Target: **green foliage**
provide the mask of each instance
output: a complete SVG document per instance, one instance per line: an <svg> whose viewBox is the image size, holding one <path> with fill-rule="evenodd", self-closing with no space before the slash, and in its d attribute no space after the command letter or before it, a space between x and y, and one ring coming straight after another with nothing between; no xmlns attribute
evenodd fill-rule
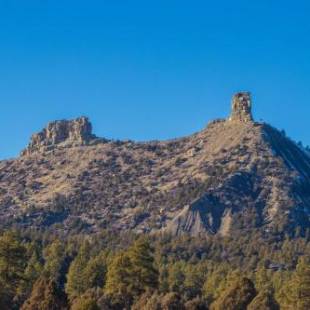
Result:
<svg viewBox="0 0 310 310"><path fill-rule="evenodd" d="M247 308L247 310L279 310L280 308L279 304L278 304L273 295L273 294L272 290L268 289L263 289L253 300Z"/></svg>
<svg viewBox="0 0 310 310"><path fill-rule="evenodd" d="M29 257L26 268L25 267L23 278L18 289L18 298L22 300L26 299L30 294L33 286L35 282L40 276L43 270L43 262L41 248L37 243L33 242L26 245L27 253L27 257Z"/></svg>
<svg viewBox="0 0 310 310"><path fill-rule="evenodd" d="M5 232L0 238L0 304L3 303L5 308L9 303L12 307L12 301L14 296L18 295L18 289L24 279L24 273L26 266L27 259L25 246L22 243L19 237L16 233L12 232Z"/></svg>
<svg viewBox="0 0 310 310"><path fill-rule="evenodd" d="M253 283L250 279L246 278L240 278L235 281L227 290L223 292L216 302L211 305L211 310L242 310L247 308L247 307L256 296L256 291Z"/></svg>
<svg viewBox="0 0 310 310"><path fill-rule="evenodd" d="M61 290L57 287L56 283L52 280L44 278L39 278L35 283L30 297L24 304L20 310L62 310L66 309L66 302L65 297Z"/></svg>
<svg viewBox="0 0 310 310"><path fill-rule="evenodd" d="M87 263L89 259L89 252L90 250L88 242L85 242L82 246L78 254L71 264L68 272L67 279L66 288L66 292L71 300L79 296L85 292L85 285L83 277L83 272L86 267Z"/></svg>
<svg viewBox="0 0 310 310"><path fill-rule="evenodd" d="M47 309L52 305L59 308L66 307L67 298L72 309L131 309L182 309L186 310L203 309L243 309L278 309L278 304L284 309L294 309L301 310L309 308L309 260L306 256L310 249L308 240L301 238L268 239L258 235L246 236L196 238L188 236L174 237L167 235L150 237L146 239L129 234L112 235L107 232L85 237L80 235L61 239L46 235L7 232L0 236L0 309L7 310L24 309ZM305 256L298 260L301 255Z"/></svg>
<svg viewBox="0 0 310 310"><path fill-rule="evenodd" d="M162 297L161 304L162 309L169 310L180 310L184 309L182 299L179 294L171 292L172 293L169 293Z"/></svg>
<svg viewBox="0 0 310 310"><path fill-rule="evenodd" d="M208 310L208 308L206 303L201 297L197 297L193 299L188 301L184 304L185 310Z"/></svg>
<svg viewBox="0 0 310 310"><path fill-rule="evenodd" d="M290 289L289 293L291 294L289 300L291 305L294 309L303 310L310 309L310 265L309 258L305 257L301 257L299 261L294 274L292 280L290 284Z"/></svg>
<svg viewBox="0 0 310 310"><path fill-rule="evenodd" d="M226 286L227 282L226 279L231 269L228 265L224 263L224 264L219 263L216 268L213 265L209 266L209 271L205 281L202 288L203 295L204 297L208 302L210 304L220 296Z"/></svg>
<svg viewBox="0 0 310 310"><path fill-rule="evenodd" d="M203 264L191 264L184 261L180 261L175 263L169 268L168 277L168 281L169 291L175 292L181 294L184 298L188 300L193 298L196 296L201 295L202 291L202 283L204 282L206 275L206 266Z"/></svg>
<svg viewBox="0 0 310 310"><path fill-rule="evenodd" d="M57 282L59 282L63 276L63 272L65 268L66 262L66 254L65 247L64 243L57 239L56 240L46 247L43 254L45 262L43 273L45 277L49 278L56 281Z"/></svg>
<svg viewBox="0 0 310 310"><path fill-rule="evenodd" d="M81 296L75 300L71 308L71 310L100 310L100 309L95 299L89 296L85 296L83 295Z"/></svg>
<svg viewBox="0 0 310 310"><path fill-rule="evenodd" d="M295 280L296 278L297 304L297 309L303 310L306 309L310 309L310 263L309 258L305 257L301 258L297 266Z"/></svg>
<svg viewBox="0 0 310 310"><path fill-rule="evenodd" d="M115 257L111 263L108 268L107 277L105 288L105 293L113 298L114 302L122 304L125 306L129 306L132 302L133 298L131 288L131 277L130 273L131 263L127 253L120 253Z"/></svg>
<svg viewBox="0 0 310 310"><path fill-rule="evenodd" d="M150 292L142 295L140 297L133 305L130 310L185 310L184 303L180 295L176 293L172 292L165 294L160 294L156 292L152 294Z"/></svg>
<svg viewBox="0 0 310 310"><path fill-rule="evenodd" d="M162 309L161 304L162 296L159 295L158 292L152 294L148 292L141 295L133 305L132 304L131 310L158 310Z"/></svg>
<svg viewBox="0 0 310 310"><path fill-rule="evenodd" d="M106 271L106 266L105 259L103 253L97 256L90 257L91 245L86 241L81 247L78 254L72 262L67 275L66 292L68 295L70 300L72 300L85 292L89 289L97 287L103 287Z"/></svg>
<svg viewBox="0 0 310 310"><path fill-rule="evenodd" d="M258 290L263 290L269 284L271 279L270 278L270 272L264 267L266 266L260 266L257 270L255 274L255 285Z"/></svg>
<svg viewBox="0 0 310 310"><path fill-rule="evenodd" d="M83 275L85 286L85 290L87 289L99 287L101 288L104 286L107 269L107 260L106 255L103 251L98 255L90 258L84 270L83 271Z"/></svg>
<svg viewBox="0 0 310 310"><path fill-rule="evenodd" d="M107 278L105 289L106 294L113 296L119 303L123 303L124 305L128 305L137 297L147 290L152 289L156 289L158 285L158 271L155 269L154 264L153 250L150 246L149 242L143 239L138 239L128 251L121 253L114 258L108 269Z"/></svg>
<svg viewBox="0 0 310 310"><path fill-rule="evenodd" d="M128 251L128 255L130 262L130 267L131 285L134 295L139 295L144 292L148 289L156 289L158 286L158 271L155 267L154 262L153 250L150 244L147 240L143 239L138 239L134 244Z"/></svg>

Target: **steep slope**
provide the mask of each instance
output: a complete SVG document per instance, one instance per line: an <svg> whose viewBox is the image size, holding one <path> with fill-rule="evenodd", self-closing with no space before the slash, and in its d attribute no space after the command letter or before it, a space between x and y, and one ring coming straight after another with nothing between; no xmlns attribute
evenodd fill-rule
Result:
<svg viewBox="0 0 310 310"><path fill-rule="evenodd" d="M163 142L136 143L131 141L111 141L98 138L92 134L90 124L86 117L71 121L59 121L51 123L41 133L34 135L29 146L18 159L0 162L0 222L2 226L13 226L55 230L67 233L74 231L96 232L103 228L118 230L130 229L139 232L170 232L174 234L229 234L234 231L259 229L267 233L293 232L297 229L303 233L309 228L310 200L310 158L301 148L281 133L267 124L255 123L252 118L250 97L248 93L241 93L234 96L232 114L228 120L219 120L212 122L202 131L189 137Z"/></svg>

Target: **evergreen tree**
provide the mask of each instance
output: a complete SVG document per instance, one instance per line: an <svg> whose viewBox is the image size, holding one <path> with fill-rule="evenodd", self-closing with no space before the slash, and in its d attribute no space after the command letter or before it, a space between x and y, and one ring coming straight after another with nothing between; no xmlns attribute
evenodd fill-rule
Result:
<svg viewBox="0 0 310 310"><path fill-rule="evenodd" d="M70 300L72 300L80 295L85 292L85 283L83 277L83 272L86 267L87 263L89 259L89 245L86 241L80 249L77 256L75 258L70 265L69 270L67 275L66 292L68 295Z"/></svg>
<svg viewBox="0 0 310 310"><path fill-rule="evenodd" d="M158 286L158 272L154 266L154 261L152 248L151 248L149 243L144 239L140 239L126 252L120 254L114 258L108 269L105 290L107 294L115 297L119 302L123 302L127 305L131 303L136 298L143 293L148 290L156 289Z"/></svg>
<svg viewBox="0 0 310 310"><path fill-rule="evenodd" d="M97 288L101 288L104 286L107 269L106 254L103 252L99 254L99 255L89 259L85 269L83 271L83 278L85 285L85 291L86 289Z"/></svg>
<svg viewBox="0 0 310 310"><path fill-rule="evenodd" d="M65 272L67 268L67 263L68 265L67 258L65 249L65 245L58 239L53 242L46 248L45 249L43 254L44 256L45 261L44 268L43 272L44 276L55 281L57 283L64 283L65 281Z"/></svg>
<svg viewBox="0 0 310 310"><path fill-rule="evenodd" d="M206 299L209 304L210 304L220 296L223 292L223 291L227 284L226 278L228 273L230 269L226 264L217 264L217 268L212 267L213 271L209 273L203 285L202 289L204 298Z"/></svg>
<svg viewBox="0 0 310 310"><path fill-rule="evenodd" d="M149 242L146 239L142 238L135 242L133 246L128 250L128 255L130 262L131 287L134 296L137 296L149 289L156 289L158 286L158 281L159 275L158 270L154 267L154 263L153 250L151 247Z"/></svg>
<svg viewBox="0 0 310 310"><path fill-rule="evenodd" d="M120 253L114 258L108 268L107 277L105 288L105 293L112 298L113 302L117 304L121 304L125 306L123 307L129 308L131 303L133 299L130 268L131 268L131 263L127 253Z"/></svg>
<svg viewBox="0 0 310 310"><path fill-rule="evenodd" d="M66 304L66 300L64 295L62 291L58 288L56 284L53 280L44 278L39 278L35 283L30 297L24 304L20 310L62 310L67 309Z"/></svg>
<svg viewBox="0 0 310 310"><path fill-rule="evenodd" d="M168 278L168 282L170 291L178 293L182 295L186 300L190 300L199 295L201 295L202 288L202 284L205 279L205 270L198 265L190 264L185 261L179 261L172 265L169 269Z"/></svg>
<svg viewBox="0 0 310 310"><path fill-rule="evenodd" d="M299 261L298 265L297 265L295 274L294 274L291 286L293 289L293 305L295 309L302 310L310 309L310 267L309 258L303 257L299 260Z"/></svg>
<svg viewBox="0 0 310 310"><path fill-rule="evenodd" d="M201 298L199 297L197 297L193 299L186 302L184 306L185 308L185 310L208 310L208 308L205 301Z"/></svg>
<svg viewBox="0 0 310 310"><path fill-rule="evenodd" d="M30 294L32 290L33 285L35 282L40 276L43 269L42 259L41 254L41 248L35 243L30 243L27 247L27 257L30 257L27 263L27 267L25 269L23 279L21 282L20 286L18 288L18 299L20 299L22 304L25 300Z"/></svg>
<svg viewBox="0 0 310 310"><path fill-rule="evenodd" d="M279 305L275 299L274 298L273 293L271 289L263 289L253 300L247 308L247 310L278 310L280 309Z"/></svg>
<svg viewBox="0 0 310 310"><path fill-rule="evenodd" d="M292 272L288 271L284 271L280 272L275 272L272 276L272 280L271 284L274 289L274 293L275 297L279 304L280 304L281 308L288 309L292 303L291 296L293 296L292 292L291 294L292 289L291 285L292 277Z"/></svg>
<svg viewBox="0 0 310 310"><path fill-rule="evenodd" d="M10 310L12 309L11 306L12 295L7 293L5 289L0 282L0 309L3 310Z"/></svg>
<svg viewBox="0 0 310 310"><path fill-rule="evenodd" d="M168 276L169 290L173 292L180 293L184 292L185 288L186 272L185 270L186 266L186 262L182 261L179 261L172 265L169 269Z"/></svg>
<svg viewBox="0 0 310 310"><path fill-rule="evenodd" d="M82 296L76 299L73 304L71 308L71 310L100 310L100 309L96 301L93 297L89 296L86 296L82 295Z"/></svg>
<svg viewBox="0 0 310 310"><path fill-rule="evenodd" d="M225 291L222 294L211 306L210 310L243 310L247 308L247 307L256 296L256 291L253 282L247 278L241 278L237 280Z"/></svg>
<svg viewBox="0 0 310 310"><path fill-rule="evenodd" d="M162 297L161 302L161 309L166 310L185 310L184 305L182 299L180 295L176 293L169 293Z"/></svg>
<svg viewBox="0 0 310 310"><path fill-rule="evenodd" d="M270 284L270 278L267 270L264 266L260 266L256 272L255 275L255 286L258 290L262 290L267 287L269 282Z"/></svg>
<svg viewBox="0 0 310 310"><path fill-rule="evenodd" d="M88 243L84 243L80 249L78 254L71 264L67 275L66 292L71 300L84 293L89 289L98 287L102 288L104 284L105 277L106 271L106 265L104 253L98 254L100 255L94 257L90 257L90 246Z"/></svg>
<svg viewBox="0 0 310 310"><path fill-rule="evenodd" d="M17 234L13 232L5 232L0 238L0 298L2 301L2 303L7 303L13 308L11 302L14 297L17 293L18 288L21 284L24 278L24 271L26 267L27 258L26 253L26 248L21 242Z"/></svg>

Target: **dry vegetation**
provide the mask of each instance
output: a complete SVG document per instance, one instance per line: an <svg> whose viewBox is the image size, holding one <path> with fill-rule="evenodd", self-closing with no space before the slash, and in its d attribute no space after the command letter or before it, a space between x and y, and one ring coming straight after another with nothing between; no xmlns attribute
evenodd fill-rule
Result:
<svg viewBox="0 0 310 310"><path fill-rule="evenodd" d="M186 232L195 235L204 232L226 234L235 229L260 227L267 232L294 229L300 225L303 232L309 227L309 199L310 159L298 146L272 127L264 124L218 120L211 123L202 131L189 137L163 142L136 143L131 141L111 141L95 138L85 143L69 145L61 143L32 152L25 152L17 159L0 162L0 215L2 224L8 226L35 227L56 230L66 233L73 230L96 232L103 228L119 230L132 229L138 232L154 232L166 230L179 234Z"/></svg>

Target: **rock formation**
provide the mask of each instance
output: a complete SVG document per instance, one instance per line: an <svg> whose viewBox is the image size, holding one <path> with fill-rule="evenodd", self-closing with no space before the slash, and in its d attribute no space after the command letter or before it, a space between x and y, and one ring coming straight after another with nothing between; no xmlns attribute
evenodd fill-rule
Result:
<svg viewBox="0 0 310 310"><path fill-rule="evenodd" d="M236 94L233 98L232 103L232 111L231 115L229 119L230 121L249 122L253 121L252 113L252 109L251 96L249 92L241 92Z"/></svg>
<svg viewBox="0 0 310 310"><path fill-rule="evenodd" d="M228 120L212 122L203 130L187 137L168 141L157 141L138 143L131 141L117 141L107 140L103 143L91 133L91 125L86 117L71 121L59 121L51 123L41 132L34 135L25 155L12 160L0 161L0 227L28 227L67 233L74 231L98 232L104 228L115 230L132 230L139 233L168 231L176 235L187 234L195 235L208 234L230 235L235 232L241 233L259 230L265 234L294 234L298 230L304 234L310 229L310 156L303 149L276 129L267 124L254 122L252 117L250 93L239 93L233 98L232 115Z"/></svg>
<svg viewBox="0 0 310 310"><path fill-rule="evenodd" d="M87 117L81 117L74 120L61 120L52 122L47 125L41 132L37 133L32 136L31 141L27 149L22 152L22 155L30 154L37 151L42 151L51 149L57 145L70 146L84 145L88 143L96 137L92 133L92 126Z"/></svg>

